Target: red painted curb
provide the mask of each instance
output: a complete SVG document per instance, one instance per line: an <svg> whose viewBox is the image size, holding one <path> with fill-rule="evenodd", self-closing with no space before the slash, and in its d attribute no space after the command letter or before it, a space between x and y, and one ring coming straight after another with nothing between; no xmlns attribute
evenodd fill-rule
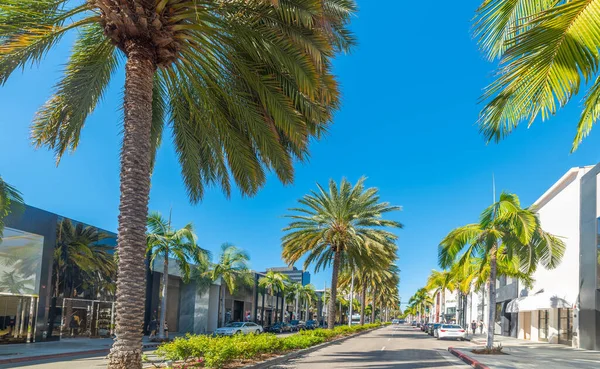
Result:
<svg viewBox="0 0 600 369"><path fill-rule="evenodd" d="M451 347L449 347L448 350L449 352L460 359L467 364L477 369L490 369L489 367L474 359L458 351Z"/></svg>

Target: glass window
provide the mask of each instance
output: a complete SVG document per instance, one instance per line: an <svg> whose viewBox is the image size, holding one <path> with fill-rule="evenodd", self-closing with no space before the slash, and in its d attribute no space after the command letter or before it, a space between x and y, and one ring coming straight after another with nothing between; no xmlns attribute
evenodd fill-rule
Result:
<svg viewBox="0 0 600 369"><path fill-rule="evenodd" d="M548 339L548 331L549 311L547 310L541 310L538 314L538 318L539 340L542 341L547 341Z"/></svg>
<svg viewBox="0 0 600 369"><path fill-rule="evenodd" d="M559 323L558 327L559 335L558 339L560 344L566 344L570 345L572 341L572 335L573 309L558 309L559 315Z"/></svg>
<svg viewBox="0 0 600 369"><path fill-rule="evenodd" d="M44 238L42 236L9 228L5 228L2 243L0 243L0 292L9 294L20 295L26 295L39 294L42 255Z"/></svg>

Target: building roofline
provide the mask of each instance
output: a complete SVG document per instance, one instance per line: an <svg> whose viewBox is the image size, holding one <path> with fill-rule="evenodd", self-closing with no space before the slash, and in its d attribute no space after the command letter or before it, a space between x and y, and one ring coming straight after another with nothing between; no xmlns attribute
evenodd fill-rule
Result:
<svg viewBox="0 0 600 369"><path fill-rule="evenodd" d="M532 204L532 208L538 210L544 206L554 197L576 179L579 173L583 170L587 171L594 167L592 164L587 166L583 166L570 168L566 173L545 192Z"/></svg>

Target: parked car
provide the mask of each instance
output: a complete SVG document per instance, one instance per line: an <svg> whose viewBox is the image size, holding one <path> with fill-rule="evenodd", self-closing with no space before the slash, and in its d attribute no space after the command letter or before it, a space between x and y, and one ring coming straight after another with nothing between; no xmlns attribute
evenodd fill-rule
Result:
<svg viewBox="0 0 600 369"><path fill-rule="evenodd" d="M411 326L416 326L417 322L416 321L412 321L411 324Z"/></svg>
<svg viewBox="0 0 600 369"><path fill-rule="evenodd" d="M400 319L398 324L406 324L406 320L402 319Z"/></svg>
<svg viewBox="0 0 600 369"><path fill-rule="evenodd" d="M251 322L233 322L215 330L215 335L225 335L244 334L248 334L253 333L258 334L264 331L263 327L255 323Z"/></svg>
<svg viewBox="0 0 600 369"><path fill-rule="evenodd" d="M272 333L278 333L291 332L291 325L284 323L278 322L266 328L266 331Z"/></svg>
<svg viewBox="0 0 600 369"><path fill-rule="evenodd" d="M291 320L289 324L291 325L291 330L294 331L298 331L306 329L306 324L304 321L298 320Z"/></svg>
<svg viewBox="0 0 600 369"><path fill-rule="evenodd" d="M454 324L443 324L438 330L437 338L441 340L442 339L448 339L467 340L467 333L465 329L458 325Z"/></svg>
<svg viewBox="0 0 600 369"><path fill-rule="evenodd" d="M421 330L421 331L426 332L428 332L428 328L430 324L431 323L424 323L423 325L422 323Z"/></svg>
<svg viewBox="0 0 600 369"><path fill-rule="evenodd" d="M305 324L305 329L306 329L310 330L315 329L319 327L319 325L318 321L314 320L307 320Z"/></svg>
<svg viewBox="0 0 600 369"><path fill-rule="evenodd" d="M431 336L436 336L436 330L443 324L438 323L434 323L429 325L429 328L427 333Z"/></svg>
<svg viewBox="0 0 600 369"><path fill-rule="evenodd" d="M398 319L393 319L392 321L392 325L393 324L395 325L400 324Z"/></svg>

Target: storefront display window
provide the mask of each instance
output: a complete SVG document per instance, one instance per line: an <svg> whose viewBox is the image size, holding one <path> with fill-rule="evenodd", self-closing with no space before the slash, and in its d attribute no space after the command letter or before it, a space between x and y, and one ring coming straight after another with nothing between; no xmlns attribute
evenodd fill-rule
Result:
<svg viewBox="0 0 600 369"><path fill-rule="evenodd" d="M540 341L548 341L548 331L549 314L548 310L540 310L538 316L539 338Z"/></svg>

